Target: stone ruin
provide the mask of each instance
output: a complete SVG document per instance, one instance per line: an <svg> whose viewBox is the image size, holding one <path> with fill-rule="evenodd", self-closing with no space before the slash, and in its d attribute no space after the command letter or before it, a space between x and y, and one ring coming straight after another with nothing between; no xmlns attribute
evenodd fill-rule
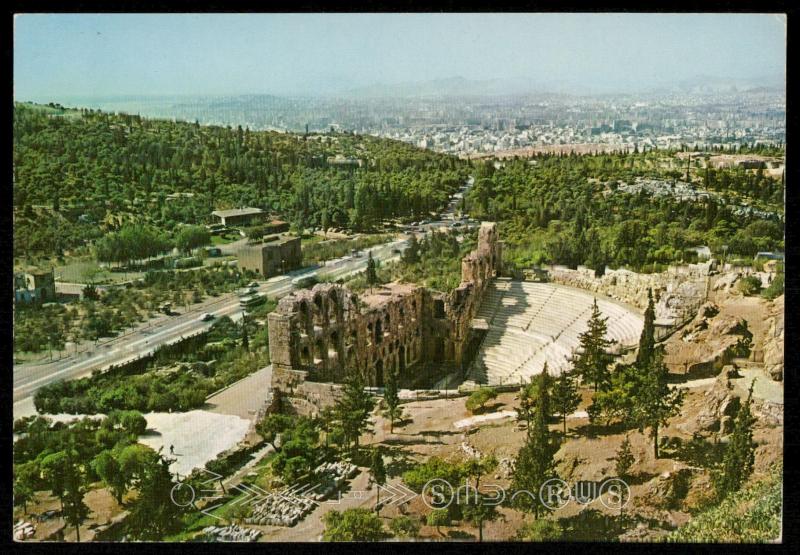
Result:
<svg viewBox="0 0 800 555"><path fill-rule="evenodd" d="M254 505L251 516L244 519L246 524L267 525L293 527L317 507L319 503L333 496L334 493L341 490L349 480L357 475L359 469L354 465L345 461L321 463L314 471L314 483L298 488L289 488L280 492L269 494L260 502Z"/></svg>
<svg viewBox="0 0 800 555"><path fill-rule="evenodd" d="M259 530L243 527L234 524L226 527L208 526L201 531L205 540L211 542L255 542L262 535Z"/></svg>
<svg viewBox="0 0 800 555"><path fill-rule="evenodd" d="M444 363L466 368L465 358L472 336L471 323L477 312L488 284L498 273L501 263L501 248L495 223L483 222L479 231L477 248L462 259L462 281L449 295L416 285L396 282L357 295L340 284L317 284L311 289L299 290L281 299L275 311L269 314L269 346L273 366L272 387L282 401L282 410L313 416L334 403L339 391L333 384L341 384L350 371L358 372L367 386L383 387L388 372L395 372L401 380L420 367L422 362Z"/></svg>

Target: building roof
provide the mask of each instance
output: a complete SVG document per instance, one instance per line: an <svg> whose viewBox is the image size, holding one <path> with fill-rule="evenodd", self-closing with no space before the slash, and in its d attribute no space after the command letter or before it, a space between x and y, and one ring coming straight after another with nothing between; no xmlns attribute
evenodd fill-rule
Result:
<svg viewBox="0 0 800 555"><path fill-rule="evenodd" d="M212 215L217 216L223 218L238 216L254 215L263 213L263 209L246 207L244 208L233 209L223 210L216 210L212 212Z"/></svg>

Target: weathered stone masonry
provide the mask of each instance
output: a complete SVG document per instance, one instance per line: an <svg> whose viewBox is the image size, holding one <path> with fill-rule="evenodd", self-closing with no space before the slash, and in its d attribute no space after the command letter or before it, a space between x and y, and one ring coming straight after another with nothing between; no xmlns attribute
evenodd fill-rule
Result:
<svg viewBox="0 0 800 555"><path fill-rule="evenodd" d="M270 354L273 366L272 387L284 401L284 409L304 414L313 414L334 402L339 388L333 385L344 381L348 371L358 371L368 386L383 387L388 372L397 372L401 378L424 362L444 363L463 367L465 354L471 338L471 322L477 312L488 282L496 276L501 264L501 249L495 223L484 222L480 227L477 248L462 260L462 282L451 294L445 294L412 284L392 283L358 296L339 284L319 284L310 289L299 290L283 298L269 317Z"/></svg>

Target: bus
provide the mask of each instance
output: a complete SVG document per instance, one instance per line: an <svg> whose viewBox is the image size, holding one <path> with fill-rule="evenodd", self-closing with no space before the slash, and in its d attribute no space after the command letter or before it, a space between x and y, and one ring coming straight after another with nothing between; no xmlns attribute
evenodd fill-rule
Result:
<svg viewBox="0 0 800 555"><path fill-rule="evenodd" d="M257 293L250 296L244 297L240 299L240 307L246 310L248 310L265 302L267 297L261 293Z"/></svg>
<svg viewBox="0 0 800 555"><path fill-rule="evenodd" d="M292 285L297 288L305 288L310 287L319 282L316 274L310 274L308 275L302 276L292 279Z"/></svg>

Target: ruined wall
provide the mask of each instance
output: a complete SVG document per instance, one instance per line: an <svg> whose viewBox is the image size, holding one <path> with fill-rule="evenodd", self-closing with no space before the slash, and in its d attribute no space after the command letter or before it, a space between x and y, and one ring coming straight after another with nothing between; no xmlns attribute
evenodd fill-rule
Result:
<svg viewBox="0 0 800 555"><path fill-rule="evenodd" d="M595 277L593 270L580 266L575 271L562 266L551 266L547 268L548 277L550 281L599 293L634 306L643 311L647 306L648 298L647 293L650 288L656 300L656 321L662 325L678 325L692 318L706 299L709 276L714 262L710 262L669 268L666 272L650 274L642 274L623 269L616 270L608 269L602 277Z"/></svg>
<svg viewBox="0 0 800 555"><path fill-rule="evenodd" d="M394 283L357 295L339 284L319 284L310 289L299 290L283 298L269 317L269 342L273 367L272 386L295 412L313 414L334 402L339 388L330 385L343 382L349 371L358 371L368 386L383 387L389 371L402 377L423 362L461 364L470 339L470 324L478 310L487 285L499 270L501 254L495 223L483 223L480 228L477 248L462 260L462 283L449 295L411 284Z"/></svg>

